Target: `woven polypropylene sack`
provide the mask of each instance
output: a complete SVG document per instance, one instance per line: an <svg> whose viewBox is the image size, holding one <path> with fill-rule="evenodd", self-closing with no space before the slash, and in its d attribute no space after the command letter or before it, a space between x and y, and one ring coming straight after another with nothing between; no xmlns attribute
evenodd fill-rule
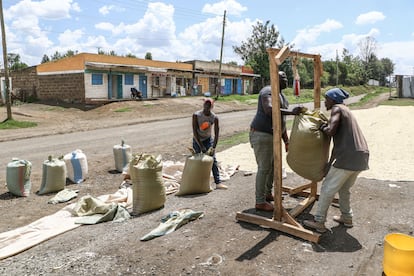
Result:
<svg viewBox="0 0 414 276"><path fill-rule="evenodd" d="M67 178L74 183L78 184L82 182L86 179L88 172L88 167L87 158L83 151L79 149L67 154L64 156L64 160L66 164L67 172Z"/></svg>
<svg viewBox="0 0 414 276"><path fill-rule="evenodd" d="M130 163L130 169L129 169L131 178L133 193L133 214L140 214L158 209L164 206L166 199L166 195L164 183L162 175L162 163L161 156L155 157L153 155L145 154L133 156L133 157Z"/></svg>
<svg viewBox="0 0 414 276"><path fill-rule="evenodd" d="M54 158L50 158L43 162L42 173L42 182L38 194L44 194L48 193L61 191L65 188L67 171L66 173L66 162L61 159Z"/></svg>
<svg viewBox="0 0 414 276"><path fill-rule="evenodd" d="M126 144L125 145L123 141L120 145L116 145L113 147L113 151L115 164L115 168L118 172L122 172L126 171L130 161L131 161L132 157L132 150L130 146Z"/></svg>
<svg viewBox="0 0 414 276"><path fill-rule="evenodd" d="M320 181L324 176L324 169L329 157L329 152L330 138L317 128L326 120L323 114L318 111L314 112L309 112L295 116L290 137L289 150L287 154L287 163L294 172L306 179L313 181Z"/></svg>
<svg viewBox="0 0 414 276"><path fill-rule="evenodd" d="M9 162L7 166L6 177L6 184L9 191L11 193L18 196L22 196L26 197L29 196L31 189L31 182L30 178L32 165L30 161L26 160L20 160L16 158Z"/></svg>
<svg viewBox="0 0 414 276"><path fill-rule="evenodd" d="M194 154L193 156L187 157L184 167L181 181L179 190L176 195L185 195L194 194L207 193L211 191L210 183L210 179L211 171L213 163L213 158L208 155L200 153L201 154Z"/></svg>

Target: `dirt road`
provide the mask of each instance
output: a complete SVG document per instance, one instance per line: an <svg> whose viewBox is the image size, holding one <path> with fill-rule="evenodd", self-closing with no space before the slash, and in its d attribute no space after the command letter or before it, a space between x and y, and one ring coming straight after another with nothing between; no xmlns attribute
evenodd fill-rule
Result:
<svg viewBox="0 0 414 276"><path fill-rule="evenodd" d="M352 202L355 214L355 228L347 229L339 226L330 219L338 213L338 209L330 208L327 225L331 230L322 236L319 244L314 244L280 232L255 225L236 221L235 216L237 212L255 212L254 207L254 174L248 175L239 172L227 182L229 190L215 190L207 194L180 197L169 194L164 208L131 219L123 223L105 223L80 227L51 239L17 255L0 261L0 274L5 275L382 275L383 240L385 235L392 232L400 232L412 235L414 227L414 216L412 212L414 191L414 181L386 181L373 178L360 177L353 189ZM41 122L35 132L42 133L47 129L53 133L72 128L94 129L99 125L115 125L147 119L155 113L166 118L173 112L188 118L191 112L201 107L201 102L180 102L176 105L172 102L164 103L158 102L149 107L141 103L124 103L120 105L107 106L91 111L43 107L39 110L22 108L18 111L29 116L21 117ZM5 186L0 186L0 207L2 211L0 225L0 232L14 229L61 209L64 205L53 205L45 203L54 195L39 196L34 194L26 198L11 196ZM113 155L110 149L105 152L93 152L89 161L90 172L89 177L82 185L71 184L67 188L80 190L78 198L88 194L95 196L116 192L122 180L122 175L113 173ZM202 219L190 222L172 233L147 242L140 241L141 237L158 226L161 218L182 208L205 212ZM183 140L177 144L157 145L149 149L155 153L160 153L166 159L182 159L189 141ZM284 185L291 186L303 184L305 180L293 173L289 173ZM215 109L218 114L232 109L239 110L244 108L233 102L231 107L217 102ZM302 199L285 196L283 203L288 210L293 207ZM299 222L312 217L312 206L298 217ZM124 106L131 108L130 112L114 112ZM236 152L228 151L226 155L234 155L240 160L244 158ZM40 183L40 177L39 173L32 178L33 183ZM54 126L47 128L46 123L53 117ZM77 135L72 133L71 139L80 139L82 132ZM259 214L270 218L271 214L259 212ZM17 139L13 145L17 149L19 144ZM381 130L379 121L375 128ZM401 163L394 161L404 170ZM34 150L43 151L48 147L43 148ZM254 110L254 105L246 108ZM0 179L4 183L4 174Z"/></svg>

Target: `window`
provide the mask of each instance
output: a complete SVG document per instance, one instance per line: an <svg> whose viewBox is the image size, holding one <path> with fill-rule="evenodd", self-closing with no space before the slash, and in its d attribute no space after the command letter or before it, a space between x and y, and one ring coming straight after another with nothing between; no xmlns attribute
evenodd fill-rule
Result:
<svg viewBox="0 0 414 276"><path fill-rule="evenodd" d="M98 74L94 73L96 74L92 74L92 85L102 85L103 83L103 76L102 74Z"/></svg>
<svg viewBox="0 0 414 276"><path fill-rule="evenodd" d="M134 83L134 79L132 74L125 74L124 79L125 85L133 85Z"/></svg>

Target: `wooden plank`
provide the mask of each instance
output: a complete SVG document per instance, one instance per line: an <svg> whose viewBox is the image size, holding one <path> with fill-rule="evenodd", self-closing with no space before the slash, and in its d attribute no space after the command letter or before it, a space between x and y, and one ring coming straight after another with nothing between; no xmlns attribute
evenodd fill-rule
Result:
<svg viewBox="0 0 414 276"><path fill-rule="evenodd" d="M304 211L307 207L313 203L316 199L315 197L309 197L307 198L306 198L302 201L299 204L289 211L289 213L292 217L296 217Z"/></svg>
<svg viewBox="0 0 414 276"><path fill-rule="evenodd" d="M293 195L304 197L310 197L311 193L312 192L306 191L300 191L296 193ZM283 191L287 192L288 194L292 188L293 190L293 188L287 186L283 186ZM334 198L333 201L333 203L339 203L338 198ZM317 199L319 198L320 194L317 193L315 197Z"/></svg>
<svg viewBox="0 0 414 276"><path fill-rule="evenodd" d="M274 185L274 212L273 216L276 221L281 221L282 217L282 208L283 210L282 201L282 160L281 137L281 122L280 101L279 95L280 93L279 80L278 67L274 58L273 52L269 51L269 56L270 76L271 80L272 104L273 107L278 107L272 109L273 144L274 172L274 177L273 181Z"/></svg>
<svg viewBox="0 0 414 276"><path fill-rule="evenodd" d="M278 66L282 64L285 59L289 56L290 51L288 47L289 46L284 46L277 54L275 58L275 61Z"/></svg>
<svg viewBox="0 0 414 276"><path fill-rule="evenodd" d="M320 234L311 231L306 229L297 227L289 224L259 216L252 214L238 212L236 215L237 220L246 222L258 225L264 226L286 233L315 243L319 243Z"/></svg>
<svg viewBox="0 0 414 276"><path fill-rule="evenodd" d="M303 185L302 185L298 187L292 188L289 192L290 195L292 195L304 190L311 188L312 183L307 184Z"/></svg>
<svg viewBox="0 0 414 276"><path fill-rule="evenodd" d="M283 217L284 221L291 225L295 226L299 228L303 228L303 226L294 219L295 218L291 216L289 212L285 211L287 210L285 208L283 211Z"/></svg>

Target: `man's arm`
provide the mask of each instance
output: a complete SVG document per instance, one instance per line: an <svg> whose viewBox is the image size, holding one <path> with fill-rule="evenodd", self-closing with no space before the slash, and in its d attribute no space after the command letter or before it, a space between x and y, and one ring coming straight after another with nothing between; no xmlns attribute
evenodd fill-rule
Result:
<svg viewBox="0 0 414 276"><path fill-rule="evenodd" d="M329 136L333 136L336 134L341 118L341 112L339 107L333 106L331 112L331 116L329 120L327 125L322 125L320 129L322 131Z"/></svg>
<svg viewBox="0 0 414 276"><path fill-rule="evenodd" d="M203 152L207 151L206 150L201 142L199 138L198 131L199 126L198 125L197 115L195 114L193 114L192 120L193 136L195 140L199 146L202 151Z"/></svg>
<svg viewBox="0 0 414 276"><path fill-rule="evenodd" d="M219 138L219 120L217 116L216 116L214 120L214 135L213 148L216 148Z"/></svg>

